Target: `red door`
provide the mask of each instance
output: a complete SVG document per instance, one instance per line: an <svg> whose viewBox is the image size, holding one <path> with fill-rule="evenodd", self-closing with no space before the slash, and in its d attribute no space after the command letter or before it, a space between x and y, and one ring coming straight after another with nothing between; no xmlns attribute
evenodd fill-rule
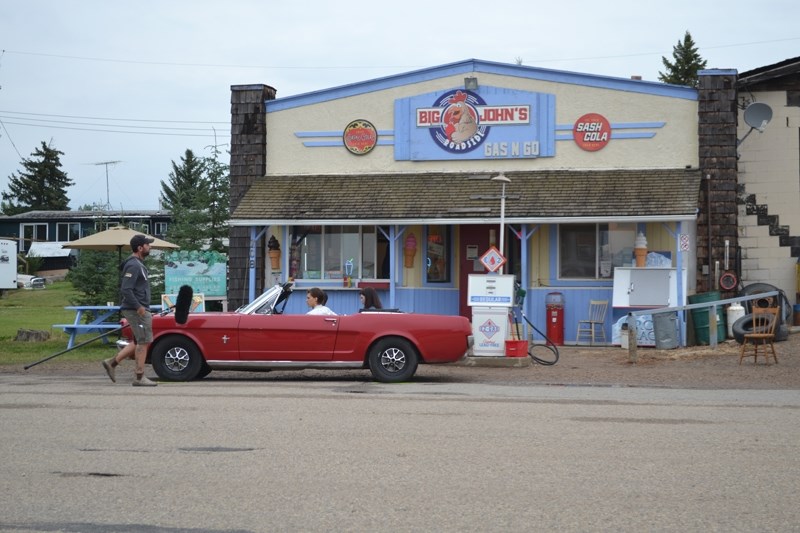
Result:
<svg viewBox="0 0 800 533"><path fill-rule="evenodd" d="M499 225L461 225L460 230L460 255L461 261L459 283L459 314L471 320L472 316L471 309L467 304L468 282L468 274L483 274L488 273L478 259L488 250L490 243L490 231L495 240L492 244L499 246L498 233ZM477 256L472 255L476 249ZM470 259L467 257L475 257Z"/></svg>

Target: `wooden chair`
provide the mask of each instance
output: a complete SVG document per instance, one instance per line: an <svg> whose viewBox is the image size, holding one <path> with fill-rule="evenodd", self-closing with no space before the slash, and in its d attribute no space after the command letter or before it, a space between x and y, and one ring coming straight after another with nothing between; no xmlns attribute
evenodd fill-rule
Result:
<svg viewBox="0 0 800 533"><path fill-rule="evenodd" d="M590 345L594 345L596 339L606 342L605 330L604 326L606 313L608 305L608 300L591 300L590 302L588 319L579 320L576 335L576 342L580 342L582 337L588 337L590 341Z"/></svg>
<svg viewBox="0 0 800 533"><path fill-rule="evenodd" d="M760 348L763 348L763 354L767 364L769 364L769 356L768 347L776 364L778 363L774 346L775 331L779 318L780 307L770 307L764 308L754 307L752 315L753 319L753 328L751 332L744 335L740 353L739 364L740 366L744 357L754 357L754 365L757 361ZM752 346L752 354L745 355L748 346Z"/></svg>

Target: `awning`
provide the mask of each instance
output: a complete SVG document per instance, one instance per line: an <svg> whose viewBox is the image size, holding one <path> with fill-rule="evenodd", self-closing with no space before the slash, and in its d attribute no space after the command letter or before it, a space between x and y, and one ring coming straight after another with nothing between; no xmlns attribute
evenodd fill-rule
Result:
<svg viewBox="0 0 800 533"><path fill-rule="evenodd" d="M490 180L497 172L471 175L442 173L412 174L268 176L257 178L241 200L230 221L232 226L294 225L479 224L498 221L500 214L501 185ZM701 177L698 169L644 169L639 170L504 172L512 182L506 185L505 219L507 223L535 223L684 221L696 219Z"/></svg>

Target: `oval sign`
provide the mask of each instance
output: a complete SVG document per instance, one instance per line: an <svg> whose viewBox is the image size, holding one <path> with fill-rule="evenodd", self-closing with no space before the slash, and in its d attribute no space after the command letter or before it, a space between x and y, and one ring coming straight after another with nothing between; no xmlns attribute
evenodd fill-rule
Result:
<svg viewBox="0 0 800 533"><path fill-rule="evenodd" d="M348 151L356 155L364 155L370 152L376 146L378 134L376 129L373 124L366 120L358 119L350 122L345 128L343 134L343 141L344 145Z"/></svg>

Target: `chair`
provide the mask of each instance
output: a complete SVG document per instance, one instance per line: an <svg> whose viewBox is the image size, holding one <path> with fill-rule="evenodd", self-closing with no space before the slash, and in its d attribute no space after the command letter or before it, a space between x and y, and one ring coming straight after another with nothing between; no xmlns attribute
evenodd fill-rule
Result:
<svg viewBox="0 0 800 533"><path fill-rule="evenodd" d="M590 341L590 345L594 345L596 339L606 342L605 330L604 326L606 313L608 305L608 300L591 300L590 302L588 319L579 320L576 336L576 342L580 342L582 337L588 337Z"/></svg>
<svg viewBox="0 0 800 533"><path fill-rule="evenodd" d="M763 354L768 365L769 363L769 354L767 347L771 350L772 356L776 364L778 363L774 346L775 331L779 318L780 307L768 307L764 308L754 307L752 311L753 323L753 328L751 332L744 335L740 353L739 364L740 366L744 357L754 357L754 364L757 363L759 349L763 347ZM745 355L748 346L752 346L752 354Z"/></svg>

